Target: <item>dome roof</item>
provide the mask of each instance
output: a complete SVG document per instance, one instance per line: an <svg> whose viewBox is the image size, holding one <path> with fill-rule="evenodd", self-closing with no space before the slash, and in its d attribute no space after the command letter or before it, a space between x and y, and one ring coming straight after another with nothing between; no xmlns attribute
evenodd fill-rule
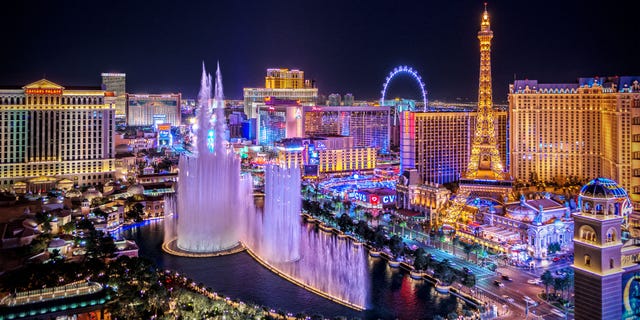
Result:
<svg viewBox="0 0 640 320"><path fill-rule="evenodd" d="M84 198L85 198L90 201L94 199L95 198L101 197L103 196L101 192L97 190L93 187L90 187L88 190L83 193Z"/></svg>
<svg viewBox="0 0 640 320"><path fill-rule="evenodd" d="M66 243L63 239L57 238L51 240L48 247L51 248L58 248L63 247L67 244Z"/></svg>
<svg viewBox="0 0 640 320"><path fill-rule="evenodd" d="M119 144L118 146L117 144L115 148L116 152L117 153L128 153L132 151L131 147L127 144Z"/></svg>
<svg viewBox="0 0 640 320"><path fill-rule="evenodd" d="M521 202L522 203L513 204L506 206L506 215L514 219L521 221L532 221L536 215L537 211L528 206Z"/></svg>
<svg viewBox="0 0 640 320"><path fill-rule="evenodd" d="M626 190L619 185L614 181L610 179L600 177L592 180L584 186L582 188L580 192L580 196L594 198L606 199L623 198L628 198Z"/></svg>
<svg viewBox="0 0 640 320"><path fill-rule="evenodd" d="M132 194L142 195L144 192L144 188L142 185L138 184L135 184L128 187L127 192L131 193Z"/></svg>
<svg viewBox="0 0 640 320"><path fill-rule="evenodd" d="M83 196L81 192L77 189L71 189L67 191L65 195L66 195L67 198L80 198Z"/></svg>

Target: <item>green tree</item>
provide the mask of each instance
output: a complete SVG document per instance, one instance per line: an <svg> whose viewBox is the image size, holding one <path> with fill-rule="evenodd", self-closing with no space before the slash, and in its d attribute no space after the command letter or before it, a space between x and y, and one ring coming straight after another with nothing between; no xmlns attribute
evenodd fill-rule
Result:
<svg viewBox="0 0 640 320"><path fill-rule="evenodd" d="M102 231L97 230L93 229L89 233L87 240L86 251L86 257L91 257L104 259L113 255L113 254L117 249L113 239L110 235L106 234Z"/></svg>
<svg viewBox="0 0 640 320"><path fill-rule="evenodd" d="M50 259L56 262L64 260L64 258L61 254L60 250L58 249L53 249L50 255Z"/></svg>
<svg viewBox="0 0 640 320"><path fill-rule="evenodd" d="M70 234L71 233L75 230L76 230L76 222L74 221L72 221L67 223L62 226L62 231L63 229L64 233Z"/></svg>
<svg viewBox="0 0 640 320"><path fill-rule="evenodd" d="M463 250L466 256L466 260L469 260L470 253L471 253L473 249L471 245L467 243L463 242L460 244L462 244Z"/></svg>
<svg viewBox="0 0 640 320"><path fill-rule="evenodd" d="M546 270L541 276L540 278L542 282L545 286L545 292L546 300L548 300L549 293L548 289L550 285L551 286L554 285L555 281L553 276L549 270Z"/></svg>
<svg viewBox="0 0 640 320"><path fill-rule="evenodd" d="M404 244L402 240L402 238L397 235L393 235L395 236L392 236L389 242L389 249L390 249L392 253L396 258L403 255Z"/></svg>
<svg viewBox="0 0 640 320"><path fill-rule="evenodd" d="M425 270L427 267L427 259L425 255L425 252L423 248L420 248L416 250L415 254L414 263L413 265L416 270Z"/></svg>
<svg viewBox="0 0 640 320"><path fill-rule="evenodd" d="M475 253L476 257L476 265L478 262L478 256L483 250L483 246L478 243L474 242L471 246L471 252Z"/></svg>
<svg viewBox="0 0 640 320"><path fill-rule="evenodd" d="M77 229L87 230L92 231L90 230L95 230L95 228L92 221L86 218L85 218L77 222Z"/></svg>
<svg viewBox="0 0 640 320"><path fill-rule="evenodd" d="M460 242L460 239L458 235L454 236L452 240L453 250L453 254L455 257L456 253L456 248Z"/></svg>
<svg viewBox="0 0 640 320"><path fill-rule="evenodd" d="M144 206L141 202L136 202L130 209L127 213L127 217L137 222L139 222L143 220L144 212Z"/></svg>
<svg viewBox="0 0 640 320"><path fill-rule="evenodd" d="M463 278L462 284L470 288L474 287L476 284L476 276L473 274L467 273Z"/></svg>
<svg viewBox="0 0 640 320"><path fill-rule="evenodd" d="M98 217L102 217L102 218L106 219L108 215L105 211L100 208L96 208L93 210L93 214Z"/></svg>
<svg viewBox="0 0 640 320"><path fill-rule="evenodd" d="M561 247L559 243L558 242L554 242L549 244L547 249L549 254L553 254L561 250Z"/></svg>

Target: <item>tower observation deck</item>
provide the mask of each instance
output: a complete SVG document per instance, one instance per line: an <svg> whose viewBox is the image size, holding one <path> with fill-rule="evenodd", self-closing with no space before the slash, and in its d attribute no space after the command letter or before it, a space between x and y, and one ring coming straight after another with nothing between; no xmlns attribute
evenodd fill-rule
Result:
<svg viewBox="0 0 640 320"><path fill-rule="evenodd" d="M493 37L493 33L490 28L490 20L485 2L485 9L482 16L480 31L478 33L478 38L480 42L480 65L478 99L477 119L471 146L471 152L466 172L462 174L458 192L455 197L440 215L440 224L447 224L453 227L461 220L469 220L463 213L468 201L478 197L490 198L499 202L504 202L506 198L511 197L513 182L508 174L504 170L496 137L492 95L491 60L491 41Z"/></svg>

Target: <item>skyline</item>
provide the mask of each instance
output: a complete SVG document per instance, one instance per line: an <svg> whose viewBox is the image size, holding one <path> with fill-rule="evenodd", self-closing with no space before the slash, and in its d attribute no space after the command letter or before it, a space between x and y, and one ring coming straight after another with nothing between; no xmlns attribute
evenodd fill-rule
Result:
<svg viewBox="0 0 640 320"><path fill-rule="evenodd" d="M306 78L315 80L321 94L353 93L356 99L378 99L386 75L397 65L408 65L417 70L425 81L429 100L464 98L475 102L478 77L477 39L476 35L483 7L483 1L461 1L454 7L441 3L336 2L317 7L314 3L282 1L275 4L258 2L228 3L179 3L169 0L160 0L151 11L144 4L119 1L99 6L79 1L71 1L61 5L41 1L8 4L11 14L0 22L0 28L21 31L6 34L5 43L9 43L0 75L0 84L27 84L44 77L62 85L98 85L100 72L123 72L127 74L127 92L151 93L180 92L186 97L196 97L200 62L212 65L219 60L225 77L226 99L241 99L243 87L262 87L266 68L277 67L304 70ZM627 14L639 5L602 6L594 1L568 2L537 1L536 5L497 1L487 4L496 36L492 50L494 99L496 103L505 103L509 84L515 79L536 79L542 82L573 82L579 77L626 75L640 74L640 67L632 64L634 53L633 30L627 21ZM419 95L417 86L412 79L399 77L392 82L388 91L390 97L400 96L417 99Z"/></svg>

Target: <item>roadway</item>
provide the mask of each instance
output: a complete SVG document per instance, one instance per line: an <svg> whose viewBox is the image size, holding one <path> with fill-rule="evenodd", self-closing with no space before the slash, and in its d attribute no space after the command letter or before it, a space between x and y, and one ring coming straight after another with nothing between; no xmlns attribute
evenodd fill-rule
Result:
<svg viewBox="0 0 640 320"><path fill-rule="evenodd" d="M544 291L544 285L540 284L536 285L527 283L528 280L539 278L527 272L523 272L520 268L510 267L499 267L497 270L497 275L479 280L476 286L482 290L484 294L491 296L495 299L502 302L501 311L505 305L512 313L505 319L548 319L553 320L566 319L561 315L561 310L557 309L538 297L538 295ZM529 305L529 313L525 318L525 312L528 304L525 300L526 296L535 301L537 305L533 306ZM495 279L501 282L505 285L501 288L494 284ZM510 277L512 281L506 281L502 279L502 275L506 275ZM573 314L568 314L567 319L573 319ZM512 303L507 299L513 299ZM560 269L559 265L556 269Z"/></svg>

